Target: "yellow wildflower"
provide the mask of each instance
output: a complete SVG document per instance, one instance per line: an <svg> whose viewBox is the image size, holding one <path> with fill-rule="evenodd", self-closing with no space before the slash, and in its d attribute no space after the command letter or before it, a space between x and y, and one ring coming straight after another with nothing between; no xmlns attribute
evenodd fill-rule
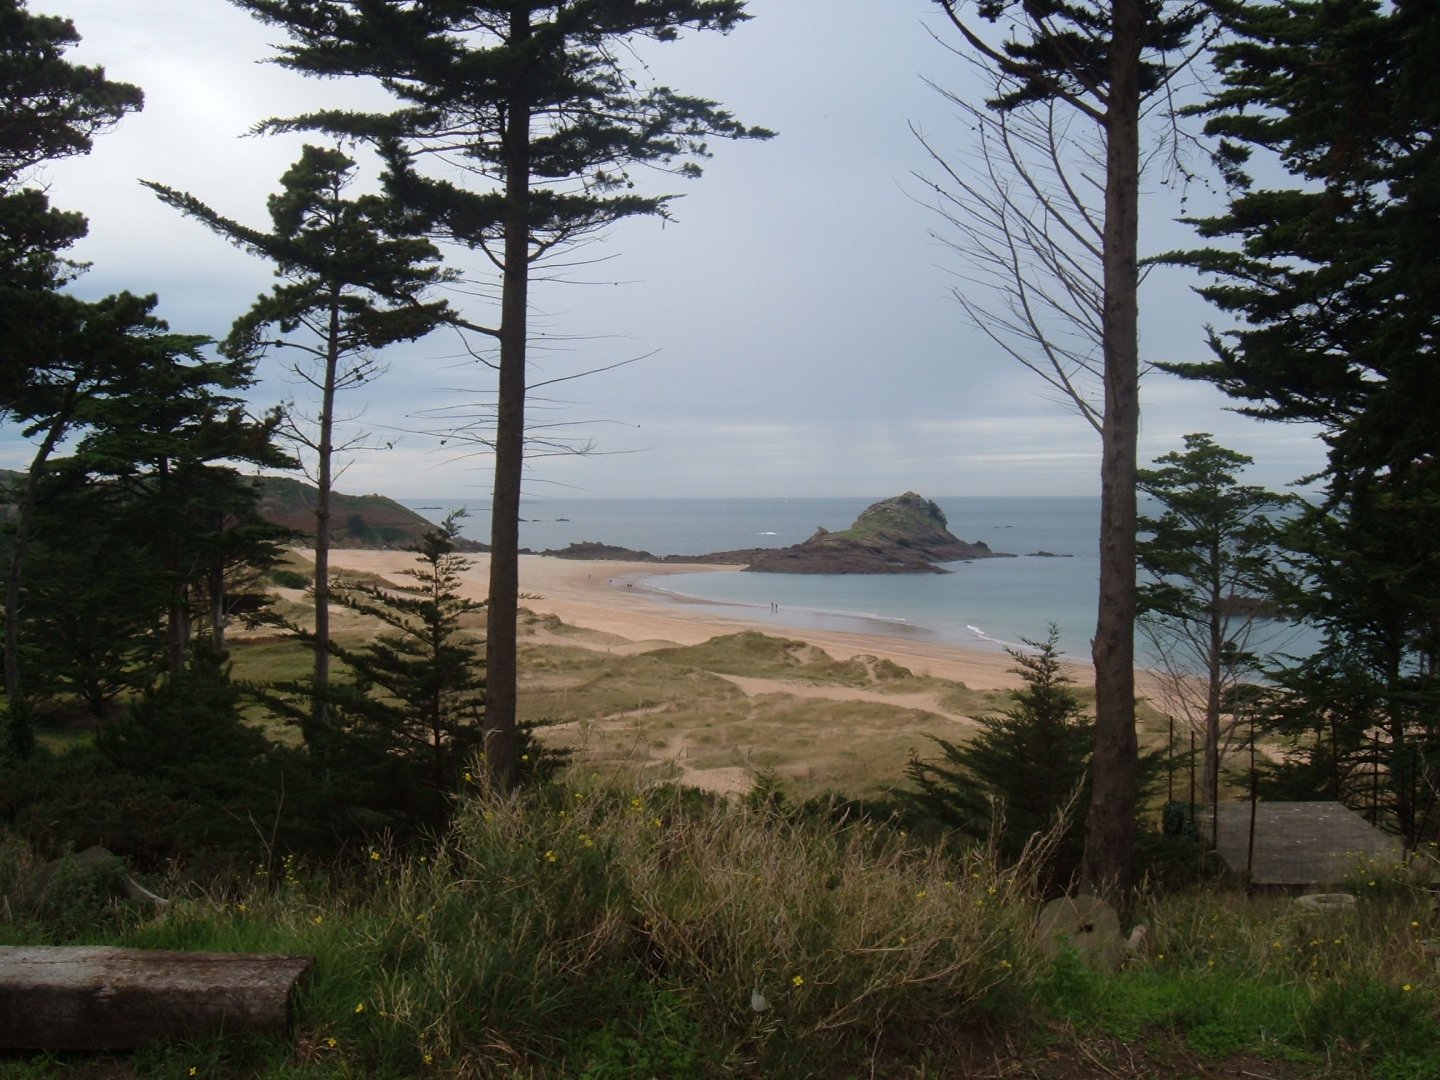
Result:
<svg viewBox="0 0 1440 1080"><path fill-rule="evenodd" d="M792 985L798 988L804 985L805 980L802 975L797 974L791 978Z"/></svg>

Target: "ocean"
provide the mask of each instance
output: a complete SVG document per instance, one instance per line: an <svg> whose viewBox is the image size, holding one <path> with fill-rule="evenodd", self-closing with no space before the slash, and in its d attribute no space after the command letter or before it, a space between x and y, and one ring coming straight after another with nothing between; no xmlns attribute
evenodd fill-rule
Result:
<svg viewBox="0 0 1440 1080"><path fill-rule="evenodd" d="M791 575L708 572L658 575L631 580L679 602L690 597L729 607L746 618L784 630L817 628L885 634L939 643L998 649L1045 637L1052 622L1058 629L1061 648L1076 661L1088 659L1098 592L1098 497L936 497L954 535L1017 556L949 564L945 575ZM596 541L658 554L696 554L759 546L782 547L801 542L818 528L845 529L875 498L720 499L585 499L549 497L522 503L521 545L536 551L562 548L573 542ZM470 503L462 534L486 542L489 536L489 503ZM436 498L401 501L436 521L466 501Z"/></svg>

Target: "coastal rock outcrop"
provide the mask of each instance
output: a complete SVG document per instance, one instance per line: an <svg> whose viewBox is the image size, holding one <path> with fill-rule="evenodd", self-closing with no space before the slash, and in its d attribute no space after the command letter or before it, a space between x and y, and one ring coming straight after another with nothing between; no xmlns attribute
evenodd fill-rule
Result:
<svg viewBox="0 0 1440 1080"><path fill-rule="evenodd" d="M607 561L620 561L667 564L743 564L767 550L757 548L718 552L700 555L670 555L658 556L644 550L638 550L592 541L573 542L564 549L548 549L538 552L521 548L521 554L538 554L543 556L574 560Z"/></svg>
<svg viewBox="0 0 1440 1080"><path fill-rule="evenodd" d="M862 511L850 528L834 532L822 528L801 544L759 553L745 569L752 572L829 574L947 573L938 563L1010 556L992 551L985 543L960 540L949 531L947 519L936 503L911 491L877 503Z"/></svg>

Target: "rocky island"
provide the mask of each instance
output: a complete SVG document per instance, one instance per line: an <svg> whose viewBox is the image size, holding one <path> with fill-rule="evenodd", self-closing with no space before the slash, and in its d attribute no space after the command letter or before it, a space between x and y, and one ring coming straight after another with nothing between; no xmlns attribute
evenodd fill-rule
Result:
<svg viewBox="0 0 1440 1080"><path fill-rule="evenodd" d="M1012 556L992 551L985 543L962 541L949 531L947 519L936 503L911 491L877 503L862 511L850 528L832 532L822 527L802 544L757 553L745 569L753 572L825 574L947 573L938 563Z"/></svg>
<svg viewBox="0 0 1440 1080"><path fill-rule="evenodd" d="M877 503L866 508L848 529L834 532L821 527L803 543L784 548L753 548L698 555L658 555L592 541L573 543L564 549L550 549L537 554L559 558L585 560L618 560L672 564L683 563L739 564L750 572L816 574L948 573L938 563L1000 557L1011 558L1013 554L993 552L984 542L964 542L950 533L945 515L935 503L911 491Z"/></svg>

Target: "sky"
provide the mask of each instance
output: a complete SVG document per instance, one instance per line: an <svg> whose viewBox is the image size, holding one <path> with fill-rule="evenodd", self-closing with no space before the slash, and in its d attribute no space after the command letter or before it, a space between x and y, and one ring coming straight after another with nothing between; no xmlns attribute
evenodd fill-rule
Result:
<svg viewBox="0 0 1440 1080"><path fill-rule="evenodd" d="M929 84L978 98L985 90L947 46L958 44L930 0L749 0L750 21L728 35L693 35L637 53L640 77L719 102L743 122L776 130L773 141L713 142L701 179L646 173L647 190L677 194L671 221L631 219L573 253L568 266L533 288L531 384L562 380L533 393L531 416L589 447L589 453L532 457L524 482L531 497L766 497L927 495L1097 495L1099 436L970 325L951 292L965 268L943 240L944 223L925 202L926 153L911 128L958 162L971 150L969 122ZM265 201L304 140L247 135L255 122L319 107L383 107L385 96L369 84L310 80L263 62L284 38L221 0L30 0L30 10L71 17L84 40L69 56L143 88L147 107L98 139L90 156L49 164L38 177L57 206L87 214L91 233L74 251L93 266L74 288L85 296L153 291L172 329L223 337L233 319L274 282L269 267L159 203L139 178L191 192L231 218L265 227ZM340 409L382 449L352 453L338 488L407 498L487 498L491 461L483 446L447 431L446 414L479 414L493 398L493 375L449 332L385 352L385 375L342 399ZM1315 430L1238 417L1213 388L1151 373L1142 386L1141 464L1181 446L1184 433L1204 431L1256 460L1246 480L1280 488L1323 464ZM1183 270L1156 270L1141 291L1141 352L1146 361L1206 359L1205 325L1218 321ZM1142 202L1142 255L1190 245L1177 191L1151 181ZM467 252L446 252L476 285L449 298L476 322L493 320L493 283ZM307 394L274 358L261 362L256 408ZM12 432L0 442L0 464L17 467L29 457ZM1191 190L1190 212L1208 196Z"/></svg>

